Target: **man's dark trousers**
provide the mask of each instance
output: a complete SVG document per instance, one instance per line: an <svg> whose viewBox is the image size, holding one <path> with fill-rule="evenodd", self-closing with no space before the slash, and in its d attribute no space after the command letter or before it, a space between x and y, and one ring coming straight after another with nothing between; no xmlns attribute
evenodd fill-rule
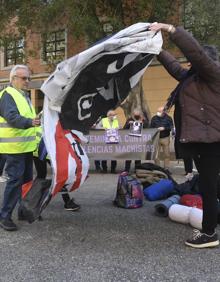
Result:
<svg viewBox="0 0 220 282"><path fill-rule="evenodd" d="M6 160L6 159L5 155L1 154L0 155L0 175L4 174L3 173L4 168Z"/></svg>
<svg viewBox="0 0 220 282"><path fill-rule="evenodd" d="M31 181L33 177L33 156L32 151L31 153L11 154L7 154L6 156L7 160L6 167L6 172L9 178L8 180L5 188L3 202L0 216L2 217L0 218L11 218L12 213L17 203L17 202L21 200L22 184Z"/></svg>

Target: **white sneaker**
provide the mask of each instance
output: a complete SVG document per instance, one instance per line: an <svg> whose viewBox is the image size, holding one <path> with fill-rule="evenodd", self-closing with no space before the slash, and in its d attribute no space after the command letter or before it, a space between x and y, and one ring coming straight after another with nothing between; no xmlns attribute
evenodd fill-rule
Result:
<svg viewBox="0 0 220 282"><path fill-rule="evenodd" d="M187 175L185 175L185 177L188 181L192 180L192 179L194 175L193 173L187 173Z"/></svg>
<svg viewBox="0 0 220 282"><path fill-rule="evenodd" d="M0 183L6 182L8 179L8 177L3 175L1 176L0 177Z"/></svg>

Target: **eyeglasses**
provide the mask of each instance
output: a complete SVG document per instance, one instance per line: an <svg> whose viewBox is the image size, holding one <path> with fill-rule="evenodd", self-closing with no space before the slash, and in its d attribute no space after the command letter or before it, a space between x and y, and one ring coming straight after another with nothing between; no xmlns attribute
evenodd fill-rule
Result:
<svg viewBox="0 0 220 282"><path fill-rule="evenodd" d="M25 81L30 81L32 79L29 77L24 77L26 76L22 77L14 75L16 76L13 76L21 79Z"/></svg>

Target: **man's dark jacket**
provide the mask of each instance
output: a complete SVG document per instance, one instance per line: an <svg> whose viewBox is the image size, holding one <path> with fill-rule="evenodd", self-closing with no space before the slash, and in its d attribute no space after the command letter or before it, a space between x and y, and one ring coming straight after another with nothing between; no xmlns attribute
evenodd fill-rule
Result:
<svg viewBox="0 0 220 282"><path fill-rule="evenodd" d="M164 127L165 129L161 131L160 132L160 138L164 138L170 136L170 133L173 128L173 121L171 117L165 113L164 115L160 117L156 115L152 117L150 126L151 128L155 128Z"/></svg>

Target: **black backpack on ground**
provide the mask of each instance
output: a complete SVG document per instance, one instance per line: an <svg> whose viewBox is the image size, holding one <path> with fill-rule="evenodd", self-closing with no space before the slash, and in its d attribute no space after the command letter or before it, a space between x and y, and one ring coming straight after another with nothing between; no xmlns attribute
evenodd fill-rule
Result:
<svg viewBox="0 0 220 282"><path fill-rule="evenodd" d="M35 220L39 218L41 211L41 205L48 194L49 189L51 185L52 180L50 179L46 179L36 178L33 183L32 187L30 189L22 200L19 208L20 212L29 223L31 223L35 221Z"/></svg>

